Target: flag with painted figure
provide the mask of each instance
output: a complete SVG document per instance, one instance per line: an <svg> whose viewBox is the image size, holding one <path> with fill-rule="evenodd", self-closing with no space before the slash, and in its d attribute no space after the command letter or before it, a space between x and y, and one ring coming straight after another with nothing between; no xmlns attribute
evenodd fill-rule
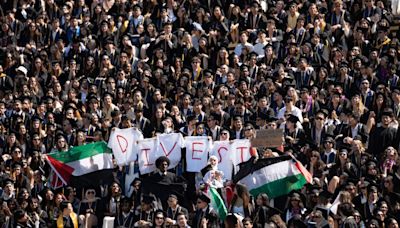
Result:
<svg viewBox="0 0 400 228"><path fill-rule="evenodd" d="M261 193L266 193L270 198L274 198L280 196L288 194L292 191L300 189L306 184L312 182L312 176L301 163L290 156L283 156L279 157L254 160L253 158L248 161L240 164L240 170L234 177L234 183L239 182L247 186L251 194L256 197Z"/></svg>
<svg viewBox="0 0 400 228"><path fill-rule="evenodd" d="M97 142L71 148L68 152L57 152L51 153L46 156L46 160L54 172L65 185L76 186L92 186L109 183L114 180L112 173L113 167L114 167L112 159L112 151L107 146L106 142Z"/></svg>

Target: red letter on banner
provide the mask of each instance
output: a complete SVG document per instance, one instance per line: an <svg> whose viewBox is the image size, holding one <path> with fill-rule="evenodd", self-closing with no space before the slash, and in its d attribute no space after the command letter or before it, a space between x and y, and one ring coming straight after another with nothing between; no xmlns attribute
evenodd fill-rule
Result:
<svg viewBox="0 0 400 228"><path fill-rule="evenodd" d="M223 162L222 161L222 158L221 151L223 148L226 152L227 151L229 150L225 147L220 147L217 152L218 152L219 156L219 163Z"/></svg>
<svg viewBox="0 0 400 228"><path fill-rule="evenodd" d="M142 153L144 151L146 160L147 162L143 165L146 166L150 166L154 165L150 163L149 158L149 154L150 148L144 148L146 149L142 149Z"/></svg>
<svg viewBox="0 0 400 228"><path fill-rule="evenodd" d="M165 149L163 144L162 143L161 141L160 144L160 145L165 155L168 157L174 149L176 147L177 143L176 141L175 143L170 151L167 153Z"/></svg>
<svg viewBox="0 0 400 228"><path fill-rule="evenodd" d="M197 152L200 153L204 152L201 150L195 149L195 145L203 145L203 143L199 142L193 142L192 145L192 159L195 160L201 160L201 158L197 157L196 157L193 155Z"/></svg>
<svg viewBox="0 0 400 228"><path fill-rule="evenodd" d="M240 149L240 152L241 162L244 162L243 154L245 149L248 149L248 147L237 147L236 150Z"/></svg>

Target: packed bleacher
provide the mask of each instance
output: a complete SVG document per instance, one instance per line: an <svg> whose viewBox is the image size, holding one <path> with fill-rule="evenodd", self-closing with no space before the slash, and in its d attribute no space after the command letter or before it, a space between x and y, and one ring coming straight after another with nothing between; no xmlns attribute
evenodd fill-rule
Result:
<svg viewBox="0 0 400 228"><path fill-rule="evenodd" d="M116 227L166 228L269 227L364 228L368 227L397 228L400 217L400 159L398 153L400 138L399 122L400 114L400 0L141 0L0 0L0 228L49 227L63 228Z"/></svg>

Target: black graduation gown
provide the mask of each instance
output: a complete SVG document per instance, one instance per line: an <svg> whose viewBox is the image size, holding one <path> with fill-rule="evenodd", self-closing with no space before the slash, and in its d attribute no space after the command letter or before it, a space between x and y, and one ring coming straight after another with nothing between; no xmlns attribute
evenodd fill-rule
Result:
<svg viewBox="0 0 400 228"><path fill-rule="evenodd" d="M397 130L398 129L392 128L377 127L372 130L370 134L369 148L369 153L379 158L387 147L392 146L396 149L398 147Z"/></svg>
<svg viewBox="0 0 400 228"><path fill-rule="evenodd" d="M125 218L122 213L119 213L115 219L114 222L114 227L119 228L129 228L134 226L135 221L134 217L135 218L134 214L131 210Z"/></svg>

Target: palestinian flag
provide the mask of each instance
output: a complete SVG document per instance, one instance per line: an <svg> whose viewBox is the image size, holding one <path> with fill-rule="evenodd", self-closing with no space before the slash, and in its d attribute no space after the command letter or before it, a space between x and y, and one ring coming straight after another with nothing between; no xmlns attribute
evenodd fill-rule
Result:
<svg viewBox="0 0 400 228"><path fill-rule="evenodd" d="M78 187L93 186L110 183L113 179L112 172L113 168L112 155L112 151L107 146L106 142L98 142L94 143L88 144L82 146L74 147L66 152L55 152L47 155L47 161L58 178L66 185Z"/></svg>
<svg viewBox="0 0 400 228"><path fill-rule="evenodd" d="M250 159L249 161L240 164L240 169L234 178L234 182L239 182L247 186L251 194L255 197L261 193L267 193L269 197L274 198L283 195L289 194L291 191L300 189L307 183L312 183L312 176L299 161L295 160L289 156L275 157L277 158L259 159L254 164L254 159Z"/></svg>
<svg viewBox="0 0 400 228"><path fill-rule="evenodd" d="M225 205L225 203L220 195L216 189L211 187L208 191L209 196L211 200L211 205L214 210L218 213L219 217L222 221L225 220L227 213L227 209Z"/></svg>

